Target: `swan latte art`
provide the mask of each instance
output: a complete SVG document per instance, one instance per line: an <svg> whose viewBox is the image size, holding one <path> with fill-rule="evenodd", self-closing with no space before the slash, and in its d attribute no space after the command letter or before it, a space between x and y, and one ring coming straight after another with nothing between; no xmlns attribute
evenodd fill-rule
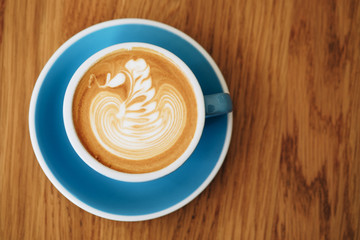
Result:
<svg viewBox="0 0 360 240"><path fill-rule="evenodd" d="M101 58L83 75L75 91L72 107L73 122L77 134L81 142L88 152L102 164L115 170L128 173L146 173L159 170L169 165L180 157L188 147L195 133L198 118L195 94L187 77L173 61L160 53L149 49L137 47L130 49L121 49L113 52Z"/></svg>

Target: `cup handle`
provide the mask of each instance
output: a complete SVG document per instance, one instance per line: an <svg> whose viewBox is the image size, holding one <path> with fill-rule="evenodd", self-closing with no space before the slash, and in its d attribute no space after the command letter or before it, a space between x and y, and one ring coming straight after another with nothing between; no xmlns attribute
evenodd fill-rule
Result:
<svg viewBox="0 0 360 240"><path fill-rule="evenodd" d="M205 110L206 118L220 115L225 114L232 111L232 102L229 94L227 93L219 93L215 94L207 95L204 96L205 106Z"/></svg>

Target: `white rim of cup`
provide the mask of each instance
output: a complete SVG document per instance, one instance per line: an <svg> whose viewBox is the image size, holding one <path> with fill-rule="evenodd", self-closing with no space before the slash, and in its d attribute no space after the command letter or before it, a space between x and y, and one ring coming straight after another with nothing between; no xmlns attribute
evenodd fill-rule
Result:
<svg viewBox="0 0 360 240"><path fill-rule="evenodd" d="M167 175L174 171L178 168L188 159L195 149L200 139L204 127L205 117L204 95L203 94L200 86L195 76L188 66L179 58L174 54L167 50L151 44L138 42L128 42L110 46L101 50L94 54L81 64L72 77L67 87L63 104L63 118L66 132L69 140L74 149L79 156L85 163L96 171L110 178L117 180L129 182L143 182L157 179ZM197 107L197 115L198 115L196 127L194 135L189 145L181 156L169 165L159 170L146 173L126 173L112 169L102 164L93 157L85 148L82 144L76 133L73 120L72 111L74 94L79 82L86 72L101 59L112 52L123 49L130 50L135 47L139 47L152 50L166 57L172 62L184 73L193 89L195 95Z"/></svg>
<svg viewBox="0 0 360 240"><path fill-rule="evenodd" d="M158 27L159 28L164 29L184 39L196 48L206 59L214 70L220 81L221 86L224 92L229 93L229 91L224 78L220 70L214 61L204 48L193 39L179 30L166 24L151 20L132 18L127 18L121 19L112 20L96 24L83 30L76 34L59 47L50 58L42 70L35 84L30 101L29 114L29 127L30 137L34 152L38 162L47 177L60 193L73 203L82 209L97 216L108 219L118 221L125 221L129 222L150 220L156 218L169 214L179 209L187 204L199 195L210 183L215 177L223 163L229 147L232 133L233 123L233 113L228 113L227 129L223 149L215 166L203 183L192 193L187 197L170 207L153 213L140 215L125 215L108 213L97 209L85 203L77 198L65 188L53 174L47 164L42 154L37 140L35 124L35 113L38 96L41 87L48 72L60 55L74 43L85 36L91 33L107 27L129 24L138 24Z"/></svg>

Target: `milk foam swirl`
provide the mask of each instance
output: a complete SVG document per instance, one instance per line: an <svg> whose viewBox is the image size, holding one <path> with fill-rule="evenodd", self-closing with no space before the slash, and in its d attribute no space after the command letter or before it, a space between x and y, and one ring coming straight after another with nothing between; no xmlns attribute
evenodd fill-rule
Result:
<svg viewBox="0 0 360 240"><path fill-rule="evenodd" d="M90 118L91 128L99 144L112 154L122 158L134 160L141 160L150 158L160 154L172 147L179 138L185 126L186 110L183 99L181 95L176 88L169 84L162 84L156 90L152 85L152 79L150 75L150 67L145 60L140 58L136 60L130 60L125 64L125 68L118 73L112 78L110 72L107 75L105 84L101 85L98 82L95 75L91 75L89 81L89 87L98 87L102 90L94 96L91 102L90 111ZM121 88L127 80L129 85L126 99L122 99L116 93L106 90L111 89Z"/></svg>

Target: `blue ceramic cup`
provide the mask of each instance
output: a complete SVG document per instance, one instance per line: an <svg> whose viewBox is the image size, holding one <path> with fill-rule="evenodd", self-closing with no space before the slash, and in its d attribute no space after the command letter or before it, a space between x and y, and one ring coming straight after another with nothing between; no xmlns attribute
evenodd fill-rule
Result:
<svg viewBox="0 0 360 240"><path fill-rule="evenodd" d="M198 144L204 128L205 117L210 117L225 114L232 111L232 104L229 94L225 93L220 93L204 96L198 81L193 73L190 69L182 60L172 53L160 47L151 44L135 42L128 42L114 45L101 50L90 57L86 61L81 64L72 77L66 90L63 107L63 117L66 133L71 144L75 151L85 163L96 171L110 178L122 181L131 182L143 182L153 180L164 176L174 171L182 165L190 156ZM195 94L196 104L193 106L196 107L198 119L194 135L190 143L182 155L169 165L159 170L147 173L127 173L118 171L110 168L102 164L93 157L85 148L78 137L73 123L72 108L75 91L79 82L87 71L103 57L115 51L122 49L130 49L134 47L139 47L158 52L171 60L186 76Z"/></svg>

